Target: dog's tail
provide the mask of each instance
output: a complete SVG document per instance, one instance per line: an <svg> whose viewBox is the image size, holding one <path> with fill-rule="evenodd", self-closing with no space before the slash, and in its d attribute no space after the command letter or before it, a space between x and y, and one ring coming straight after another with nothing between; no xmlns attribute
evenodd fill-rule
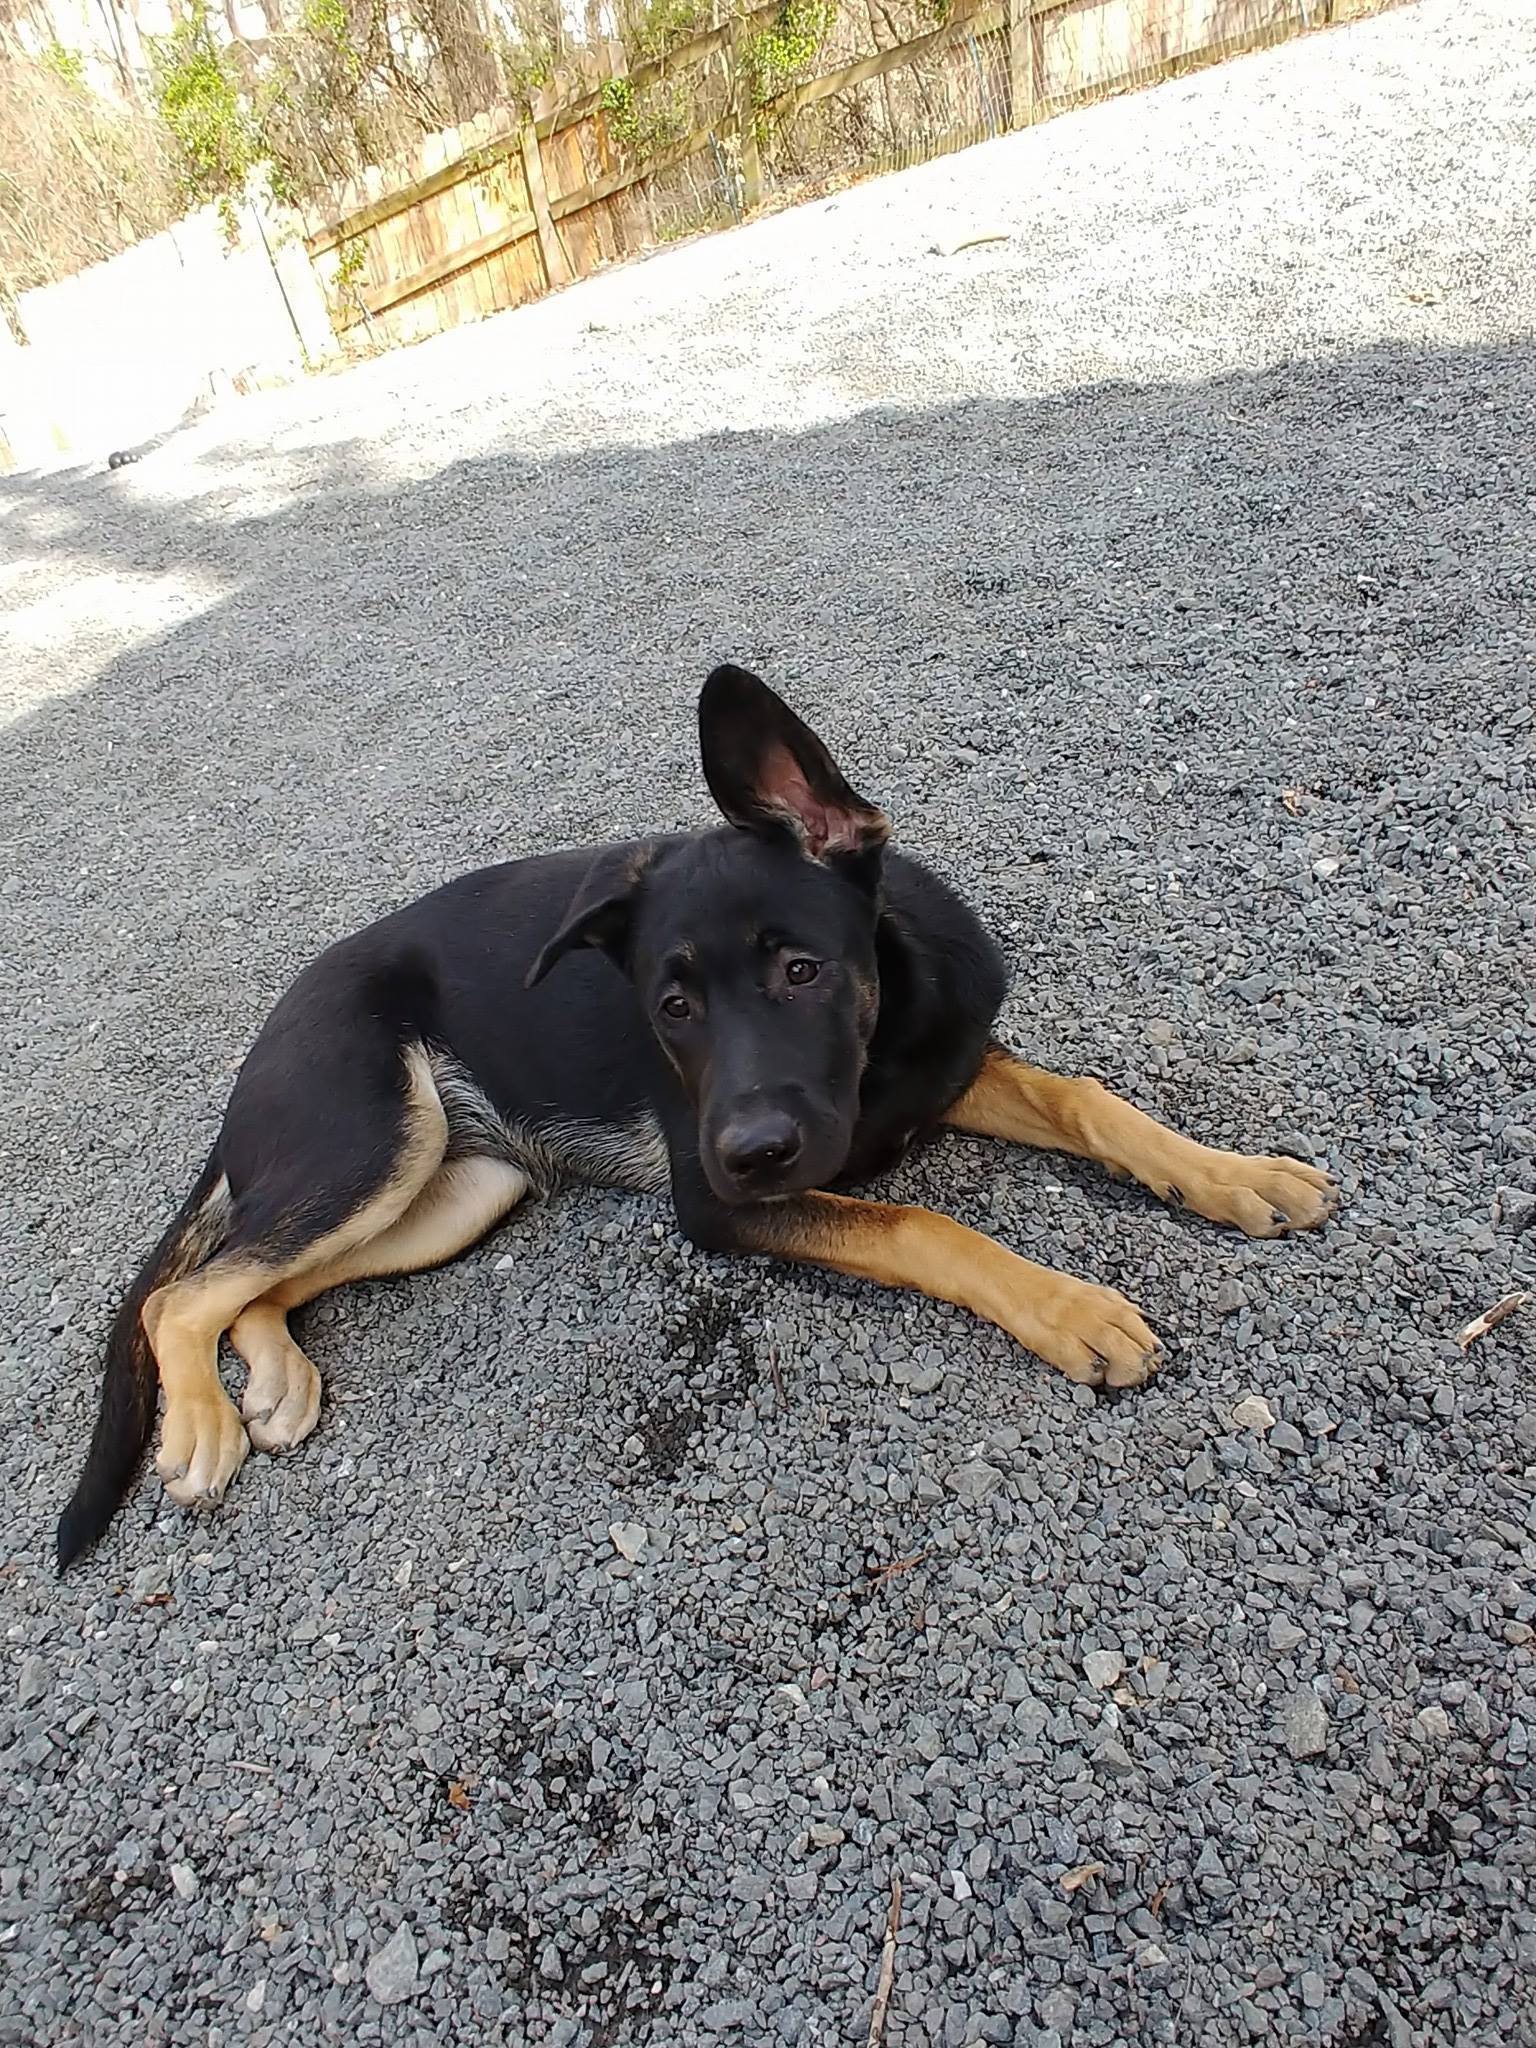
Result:
<svg viewBox="0 0 1536 2048"><path fill-rule="evenodd" d="M117 1314L108 1343L101 1402L83 1472L58 1522L56 1541L58 1567L62 1571L101 1537L130 1485L152 1433L156 1407L157 1369L142 1322L143 1308L152 1291L192 1272L219 1248L228 1228L228 1189L214 1154L203 1168L182 1209L134 1281Z"/></svg>

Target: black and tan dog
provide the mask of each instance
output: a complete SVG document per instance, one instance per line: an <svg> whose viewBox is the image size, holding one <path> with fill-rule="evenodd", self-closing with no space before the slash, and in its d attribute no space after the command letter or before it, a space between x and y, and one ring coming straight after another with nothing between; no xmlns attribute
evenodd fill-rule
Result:
<svg viewBox="0 0 1536 2048"><path fill-rule="evenodd" d="M181 1212L131 1289L111 1337L100 1413L83 1475L57 1530L61 1565L100 1536L128 1485L154 1425L156 1367L166 1404L158 1469L173 1500L200 1507L219 1502L252 1445L287 1451L316 1426L320 1378L288 1330L289 1313L342 1282L439 1265L480 1240L527 1193L568 1176L672 1196L680 1226L700 1247L811 1262L971 1308L1076 1381L1129 1388L1147 1378L1160 1346L1136 1309L1119 1293L1038 1267L946 1217L827 1191L875 1176L940 1125L1091 1158L1212 1219L1266 1237L1323 1222L1336 1205L1332 1179L1305 1163L1214 1151L1173 1133L1089 1080L1058 1078L1013 1059L990 1036L1006 985L998 950L957 895L911 858L886 851L887 817L850 788L818 738L755 676L723 666L706 681L699 706L703 770L726 827L521 861L471 873L330 949L301 975L273 1012L239 1074L216 1146ZM225 1333L249 1370L241 1414L221 1388L216 1354Z"/></svg>

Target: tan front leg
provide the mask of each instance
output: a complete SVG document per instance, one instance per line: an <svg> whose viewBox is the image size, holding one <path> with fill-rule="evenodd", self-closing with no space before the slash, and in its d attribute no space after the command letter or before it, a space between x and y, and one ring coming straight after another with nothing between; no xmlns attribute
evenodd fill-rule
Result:
<svg viewBox="0 0 1536 2048"><path fill-rule="evenodd" d="M1092 1080L1061 1077L1027 1065L993 1045L973 1084L948 1112L944 1121L966 1131L1089 1158L1146 1186L1164 1200L1189 1207L1213 1221L1235 1225L1254 1237L1273 1237L1324 1223L1337 1207L1337 1186L1329 1174L1288 1158L1251 1156L1207 1148L1168 1129Z"/></svg>
<svg viewBox="0 0 1536 2048"><path fill-rule="evenodd" d="M1161 1346L1134 1306L1117 1292L1038 1266L949 1218L921 1209L879 1204L822 1192L762 1206L738 1231L743 1247L816 1264L886 1285L908 1288L971 1310L1001 1328L1041 1359L1080 1383L1126 1387L1140 1384L1155 1367Z"/></svg>

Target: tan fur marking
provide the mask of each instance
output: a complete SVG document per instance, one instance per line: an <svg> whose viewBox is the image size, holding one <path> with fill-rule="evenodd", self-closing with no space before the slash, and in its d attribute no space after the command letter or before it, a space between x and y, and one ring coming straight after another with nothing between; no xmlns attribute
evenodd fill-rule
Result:
<svg viewBox="0 0 1536 2048"><path fill-rule="evenodd" d="M358 1279L418 1271L449 1261L488 1232L525 1194L530 1181L522 1169L507 1162L472 1157L441 1167L405 1214L392 1227L330 1262L309 1268L274 1288L267 1299L286 1313L334 1287Z"/></svg>
<svg viewBox="0 0 1536 2048"><path fill-rule="evenodd" d="M1029 1066L996 1047L990 1049L973 1084L945 1116L947 1124L971 1132L1091 1159L1216 1222L1234 1224L1253 1237L1273 1237L1324 1223L1337 1205L1337 1192L1326 1174L1299 1161L1218 1151L1175 1133L1089 1079L1061 1077Z"/></svg>
<svg viewBox="0 0 1536 2048"><path fill-rule="evenodd" d="M419 1270L447 1261L483 1235L528 1191L528 1176L515 1165L483 1158L462 1160L440 1167L401 1218L377 1236L324 1264L291 1276L244 1310L228 1330L230 1342L250 1370L241 1410L255 1449L278 1452L293 1448L313 1430L319 1414L320 1374L288 1330L288 1313L335 1286L358 1279Z"/></svg>
<svg viewBox="0 0 1536 2048"><path fill-rule="evenodd" d="M1038 1266L949 1218L925 1210L874 1203L817 1192L765 1210L756 1249L817 1264L885 1285L910 1288L968 1309L1003 1329L1031 1352L1078 1382L1124 1386L1139 1385L1153 1369L1161 1346L1134 1306L1117 1292Z"/></svg>
<svg viewBox="0 0 1536 2048"><path fill-rule="evenodd" d="M218 1337L252 1297L270 1282L270 1270L248 1263L216 1263L154 1292L146 1300L142 1320L158 1369L166 1405L156 1466L172 1499L189 1506L217 1504L248 1453L246 1433L219 1381L216 1365Z"/></svg>
<svg viewBox="0 0 1536 2048"><path fill-rule="evenodd" d="M271 1452L292 1449L313 1430L319 1415L321 1385L319 1373L288 1331L285 1311L268 1296L253 1302L237 1317L227 1333L232 1346L250 1371L240 1410L255 1449Z"/></svg>

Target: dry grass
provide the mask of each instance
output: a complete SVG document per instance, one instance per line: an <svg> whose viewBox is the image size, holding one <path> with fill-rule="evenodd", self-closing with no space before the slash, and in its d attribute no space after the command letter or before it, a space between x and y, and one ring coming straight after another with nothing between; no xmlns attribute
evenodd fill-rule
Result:
<svg viewBox="0 0 1536 2048"><path fill-rule="evenodd" d="M149 106L108 100L92 91L63 53L36 58L9 51L0 63L0 303L10 308L17 292L72 274L169 225L183 209L170 137Z"/></svg>

